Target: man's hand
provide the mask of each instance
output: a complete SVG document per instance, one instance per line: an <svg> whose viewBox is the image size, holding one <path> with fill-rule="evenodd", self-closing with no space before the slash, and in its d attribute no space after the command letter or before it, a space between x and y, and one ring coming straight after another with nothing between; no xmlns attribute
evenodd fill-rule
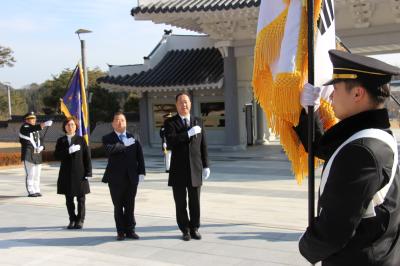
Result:
<svg viewBox="0 0 400 266"><path fill-rule="evenodd" d="M76 145L74 144L70 146L69 149L69 154L75 153L75 152L80 150L80 145Z"/></svg>
<svg viewBox="0 0 400 266"><path fill-rule="evenodd" d="M202 176L206 181L210 176L210 168L203 168L202 172Z"/></svg>
<svg viewBox="0 0 400 266"><path fill-rule="evenodd" d="M300 101L301 105L305 110L307 113L308 107L309 106L314 106L314 111L315 111L319 108L320 104L321 92L321 88L319 87L315 87L312 85L308 83L306 83L303 88L303 90L301 93L301 97Z"/></svg>
<svg viewBox="0 0 400 266"><path fill-rule="evenodd" d="M167 144L164 142L162 145L162 146L164 150L167 149Z"/></svg>
<svg viewBox="0 0 400 266"><path fill-rule="evenodd" d="M133 138L126 138L128 139L124 139L123 142L126 147L130 146L134 144L135 144L135 139Z"/></svg>
<svg viewBox="0 0 400 266"><path fill-rule="evenodd" d="M196 125L196 126L193 127L188 130L188 134L189 138L197 134L201 133L202 130L201 127Z"/></svg>
<svg viewBox="0 0 400 266"><path fill-rule="evenodd" d="M145 175L140 174L139 177L139 182L143 182L145 178Z"/></svg>

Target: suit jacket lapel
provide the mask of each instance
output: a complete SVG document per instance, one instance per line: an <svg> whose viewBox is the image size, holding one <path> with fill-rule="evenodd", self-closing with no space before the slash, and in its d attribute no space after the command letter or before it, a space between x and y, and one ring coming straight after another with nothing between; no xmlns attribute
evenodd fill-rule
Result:
<svg viewBox="0 0 400 266"><path fill-rule="evenodd" d="M117 142L121 142L122 143L119 138L116 132L114 130L113 135L113 137L116 143Z"/></svg>

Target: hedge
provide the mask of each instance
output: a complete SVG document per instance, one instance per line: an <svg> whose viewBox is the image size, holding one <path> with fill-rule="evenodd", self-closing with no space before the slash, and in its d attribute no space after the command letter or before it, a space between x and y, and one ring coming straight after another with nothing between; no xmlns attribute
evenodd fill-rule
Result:
<svg viewBox="0 0 400 266"><path fill-rule="evenodd" d="M20 152L3 152L1 153L0 154L0 166L16 165L21 164L21 156ZM104 158L105 156L105 152L103 148L104 147L97 147L91 149L91 154L92 158ZM43 162L47 162L56 161L53 155L54 151L43 151L42 154Z"/></svg>

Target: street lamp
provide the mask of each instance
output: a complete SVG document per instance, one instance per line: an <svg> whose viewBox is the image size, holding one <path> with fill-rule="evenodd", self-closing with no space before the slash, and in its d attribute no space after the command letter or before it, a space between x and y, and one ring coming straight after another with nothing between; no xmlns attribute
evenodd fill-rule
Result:
<svg viewBox="0 0 400 266"><path fill-rule="evenodd" d="M86 95L88 95L88 87L87 89L88 84L88 80L86 64L86 59L85 44L85 40L80 38L80 34L82 34L91 33L92 31L84 29L78 29L78 30L74 32L77 34L81 44L81 58L83 71L84 77L84 84L87 92Z"/></svg>
<svg viewBox="0 0 400 266"><path fill-rule="evenodd" d="M84 40L80 38L80 34L82 34L91 33L92 31L84 29L79 29L74 32L77 34L81 44L81 58L83 71L84 79L84 84L86 91L86 103L88 114L89 112L89 103L90 103L89 99L88 78L87 70L86 65L86 61L85 44L85 40ZM88 131L88 135L90 131L90 117L87 122Z"/></svg>

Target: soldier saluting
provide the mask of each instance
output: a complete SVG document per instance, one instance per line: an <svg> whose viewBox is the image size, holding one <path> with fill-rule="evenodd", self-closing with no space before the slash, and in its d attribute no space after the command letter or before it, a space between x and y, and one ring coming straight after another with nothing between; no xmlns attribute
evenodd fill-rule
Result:
<svg viewBox="0 0 400 266"><path fill-rule="evenodd" d="M43 141L42 137L40 136L40 132L44 127L48 127L52 125L53 121L50 120L40 124L36 124L36 116L34 112L28 112L24 117L24 122L20 129L19 138L21 145L21 161L23 162L26 174L26 188L28 193L28 197L39 197L43 195L40 192L40 179L42 159L42 151L44 150Z"/></svg>
<svg viewBox="0 0 400 266"><path fill-rule="evenodd" d="M162 150L164 154L165 172L168 173L169 173L171 157L171 151L167 144L166 139L165 132L165 128L163 124L160 129L160 136L162 144ZM163 116L165 123L165 120L172 117L172 114L170 113L167 114Z"/></svg>

